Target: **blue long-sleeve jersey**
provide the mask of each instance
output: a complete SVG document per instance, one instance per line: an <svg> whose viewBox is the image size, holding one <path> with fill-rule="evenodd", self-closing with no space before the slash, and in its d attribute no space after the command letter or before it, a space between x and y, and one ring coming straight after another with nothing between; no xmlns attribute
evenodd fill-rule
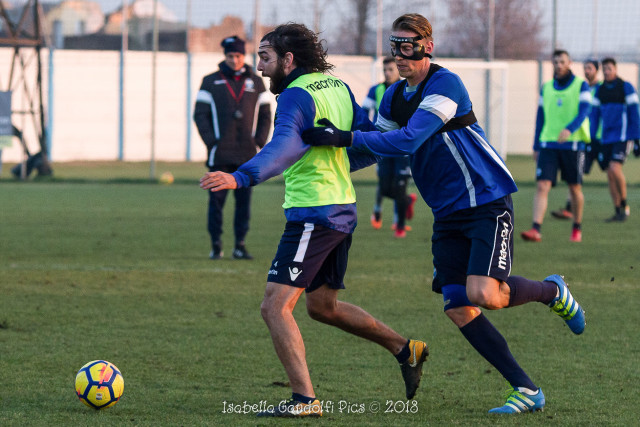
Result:
<svg viewBox="0 0 640 427"><path fill-rule="evenodd" d="M577 116L569 123L564 127L572 133L576 131L587 117L589 117L592 109L592 102L591 89L586 81L582 83L580 91L580 99ZM543 95L541 88L536 119L536 126L533 147L534 151L539 151L541 147L540 138L541 132L545 122L545 118L543 104ZM583 150L585 147L583 142L579 142L575 144L568 143L550 142L547 141L544 148L548 148L570 150ZM553 79L553 86L555 90L563 90L569 87L573 82L576 76L571 73L568 78L560 79ZM590 135L596 135L592 131Z"/></svg>
<svg viewBox="0 0 640 427"><path fill-rule="evenodd" d="M405 155L411 155L411 169L415 183L423 198L431 208L436 220L460 210L485 204L517 191L516 185L503 160L488 142L483 130L477 122L460 129L444 132L439 132L442 127L453 118L463 116L471 111L472 107L467 90L458 76L445 68L441 68L432 75L420 93L416 93L417 87L406 87L402 95L406 101L418 95L422 100L404 128L392 120L391 107L396 86L404 82L397 82L386 91L381 103L376 125L382 132L354 132L353 150L362 150L386 157Z"/></svg>
<svg viewBox="0 0 640 427"><path fill-rule="evenodd" d="M591 123L591 131L593 135L598 125L602 125L602 132L601 143L606 144L620 142L624 142L640 138L640 120L638 96L635 90L631 84L618 78L610 82L605 81L597 88L594 98L594 102L593 123Z"/></svg>
<svg viewBox="0 0 640 427"><path fill-rule="evenodd" d="M301 137L302 131L313 127L316 114L315 104L310 94L303 89L294 87L285 90L278 96L274 129L271 141L252 159L239 167L233 174L239 188L256 185L278 175L302 158L310 146L304 143ZM341 232L352 233L357 223L355 203L343 205L329 205L314 207L293 207L284 210L287 221L315 223ZM353 118L352 129L370 130L375 128L368 118L366 113L355 101L352 91L348 88L353 108ZM378 161L372 154L350 152L351 171ZM300 76L299 72L291 77Z"/></svg>

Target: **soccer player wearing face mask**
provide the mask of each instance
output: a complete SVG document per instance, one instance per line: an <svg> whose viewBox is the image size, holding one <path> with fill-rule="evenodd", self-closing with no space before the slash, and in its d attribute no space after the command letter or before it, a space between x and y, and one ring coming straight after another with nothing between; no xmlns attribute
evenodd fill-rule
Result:
<svg viewBox="0 0 640 427"><path fill-rule="evenodd" d="M303 140L312 145L353 146L349 149L384 156L410 155L414 181L426 203L431 207L434 217L432 244L434 275L432 290L443 295L445 313L453 322L475 350L500 372L513 388L504 405L490 410L491 413L515 413L540 410L546 405L543 393L518 364L510 351L505 339L483 314L480 307L493 310L515 306L535 301L546 304L563 319L575 334L582 333L585 325L584 312L571 295L562 277L554 274L539 282L510 274L513 252L513 212L511 194L518 190L504 162L490 144L474 116L468 93L458 75L429 61L434 45L431 26L427 19L417 14L407 14L397 18L392 27L391 48L401 76L406 79L389 88L382 100L376 125L380 132L342 132L324 120L325 128L314 128L303 133Z"/></svg>

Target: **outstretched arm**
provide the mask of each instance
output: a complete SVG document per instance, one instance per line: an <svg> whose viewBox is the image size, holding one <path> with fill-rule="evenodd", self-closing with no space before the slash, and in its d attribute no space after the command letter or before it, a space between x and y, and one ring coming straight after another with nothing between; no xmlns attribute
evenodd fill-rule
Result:
<svg viewBox="0 0 640 427"><path fill-rule="evenodd" d="M315 114L315 105L310 98L310 95L301 89L293 88L284 92L279 97L273 136L271 142L265 145L263 149L250 160L239 167L237 171L230 174L208 173L201 179L201 187L206 186L213 191L217 191L231 188L242 188L256 185L282 173L286 169L300 159L310 147L303 142L300 136L302 129L313 126L313 118ZM233 179L233 183L229 180Z"/></svg>

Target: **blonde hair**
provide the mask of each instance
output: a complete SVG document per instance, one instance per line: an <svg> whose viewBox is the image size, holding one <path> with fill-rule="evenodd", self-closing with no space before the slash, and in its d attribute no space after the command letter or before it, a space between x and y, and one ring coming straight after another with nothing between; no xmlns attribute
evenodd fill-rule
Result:
<svg viewBox="0 0 640 427"><path fill-rule="evenodd" d="M422 15L415 13L408 13L399 17L393 22L392 29L394 31L402 30L415 32L423 37L427 41L432 41L432 27L429 21Z"/></svg>

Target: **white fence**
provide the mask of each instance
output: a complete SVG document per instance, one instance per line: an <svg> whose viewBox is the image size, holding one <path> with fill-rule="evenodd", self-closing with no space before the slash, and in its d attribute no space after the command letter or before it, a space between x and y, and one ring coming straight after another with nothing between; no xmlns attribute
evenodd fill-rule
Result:
<svg viewBox="0 0 640 427"><path fill-rule="evenodd" d="M84 160L118 160L120 148L119 89L120 53L111 51L90 51L56 50L53 56L52 110L48 113L51 119L51 158L53 162ZM499 150L501 134L506 140L506 154L530 153L533 139L540 80L540 64L536 61L508 61L492 72L489 108L491 112L490 141ZM187 115L187 57L185 53L157 53L156 119L155 136L155 159L166 161L187 161L188 125L190 128L190 161L204 161L206 153L193 122ZM148 52L125 52L124 79L123 161L148 161L151 154L152 53ZM369 57L333 56L328 59L336 65L335 74L349 84L359 103L363 100L369 87L381 78L380 67ZM474 103L474 110L481 124L485 125L485 74L483 61L456 60L435 58L435 62L460 74ZM223 59L221 54L202 53L191 56L191 99L193 103L203 76L216 70ZM0 85L5 86L12 50L3 48L0 52ZM635 85L638 79L638 66L634 64L619 64L619 75ZM21 146L14 140L13 146L4 150L2 157L3 162L20 162L23 154ZM46 49L43 54L43 94L48 95L49 56ZM550 63L546 62L542 64L542 81L551 78L552 70ZM28 133L24 136L32 151L37 151L36 138ZM23 101L16 90L13 101L13 110L19 110ZM574 62L573 71L582 77L582 64ZM14 114L13 122L20 128L24 118ZM35 82L35 76L26 79ZM50 103L45 99L45 107Z"/></svg>

